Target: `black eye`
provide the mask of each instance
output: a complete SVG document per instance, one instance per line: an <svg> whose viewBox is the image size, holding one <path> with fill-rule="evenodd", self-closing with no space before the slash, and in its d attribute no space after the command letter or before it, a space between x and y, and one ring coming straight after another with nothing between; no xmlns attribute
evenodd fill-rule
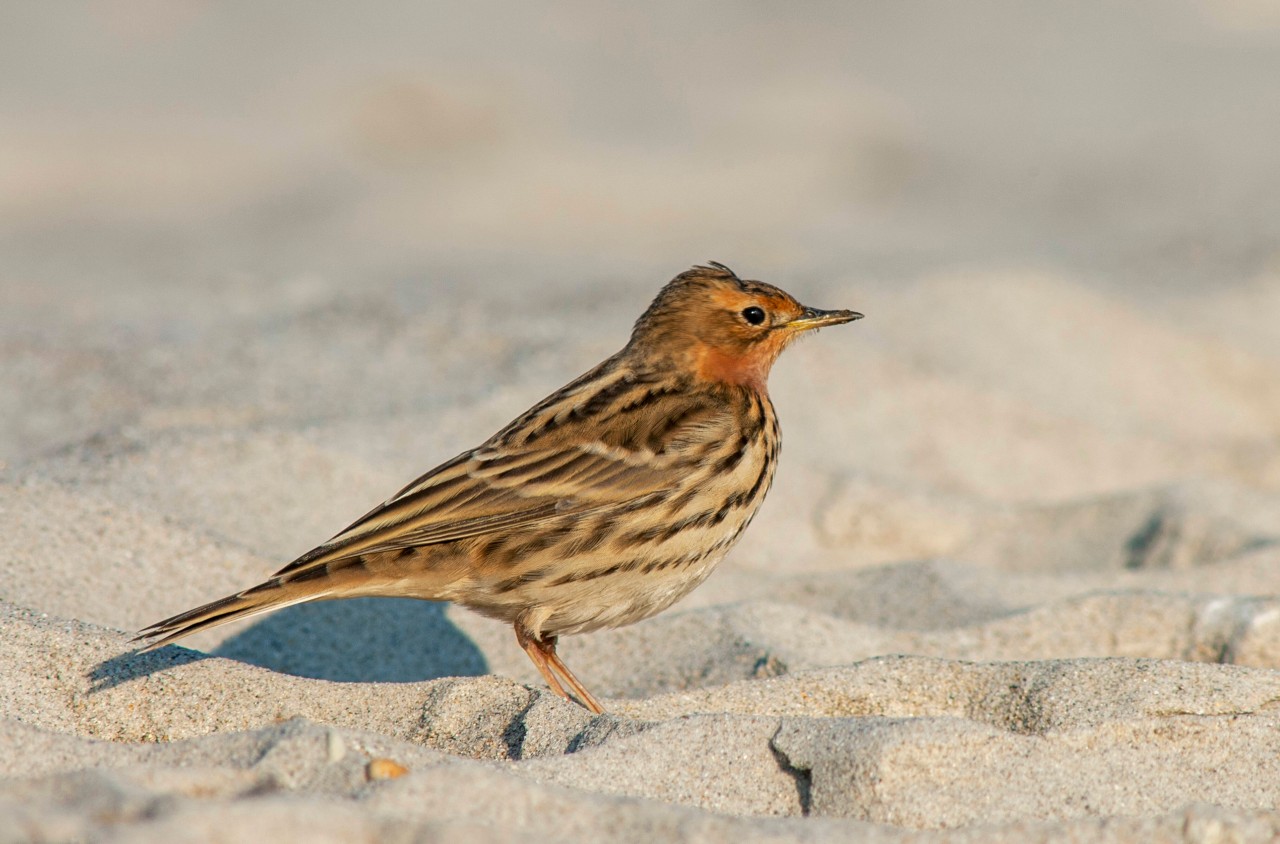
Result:
<svg viewBox="0 0 1280 844"><path fill-rule="evenodd" d="M766 317L764 310L756 306L752 306L745 309L741 312L744 319L751 325L759 325L763 323Z"/></svg>

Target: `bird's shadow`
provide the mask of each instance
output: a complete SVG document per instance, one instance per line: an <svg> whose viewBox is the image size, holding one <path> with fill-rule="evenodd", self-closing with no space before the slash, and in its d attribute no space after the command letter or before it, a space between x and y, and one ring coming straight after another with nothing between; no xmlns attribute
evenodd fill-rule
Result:
<svg viewBox="0 0 1280 844"><path fill-rule="evenodd" d="M453 676L473 676L488 673L488 662L473 640L449 621L442 604L411 599L359 598L291 606L266 617L226 640L208 654L171 646L146 654L130 652L102 662L89 674L96 692L172 667L218 656L297 676L345 682L414 682Z"/></svg>

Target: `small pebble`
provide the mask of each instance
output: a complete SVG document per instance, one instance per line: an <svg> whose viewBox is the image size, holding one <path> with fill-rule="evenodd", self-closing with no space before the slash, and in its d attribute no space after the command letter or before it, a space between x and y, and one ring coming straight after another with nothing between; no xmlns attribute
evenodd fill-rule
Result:
<svg viewBox="0 0 1280 844"><path fill-rule="evenodd" d="M372 759L368 764L366 771L368 779L372 781L394 779L400 777L408 773L408 769L393 760L385 758Z"/></svg>
<svg viewBox="0 0 1280 844"><path fill-rule="evenodd" d="M329 763L335 763L341 760L345 756L346 750L345 743L340 734L334 731L329 731L327 737L327 755Z"/></svg>

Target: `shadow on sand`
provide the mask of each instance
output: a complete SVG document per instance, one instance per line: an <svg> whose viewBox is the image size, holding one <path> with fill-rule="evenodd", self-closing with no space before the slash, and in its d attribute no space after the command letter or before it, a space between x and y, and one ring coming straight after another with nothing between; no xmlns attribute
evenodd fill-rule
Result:
<svg viewBox="0 0 1280 844"><path fill-rule="evenodd" d="M416 682L451 676L472 676L488 673L487 661L471 639L448 620L442 604L411 599L363 598L292 606L265 617L208 653L172 646L148 654L126 653L99 664L90 675L96 692L169 668L216 656L248 663L290 675L344 682Z"/></svg>

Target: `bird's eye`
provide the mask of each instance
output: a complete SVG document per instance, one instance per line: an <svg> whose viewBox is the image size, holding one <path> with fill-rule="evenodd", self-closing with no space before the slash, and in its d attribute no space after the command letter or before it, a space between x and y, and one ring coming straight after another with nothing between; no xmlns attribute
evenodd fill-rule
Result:
<svg viewBox="0 0 1280 844"><path fill-rule="evenodd" d="M742 311L743 318L751 325L759 325L764 322L766 315L763 309L755 306L751 306Z"/></svg>

